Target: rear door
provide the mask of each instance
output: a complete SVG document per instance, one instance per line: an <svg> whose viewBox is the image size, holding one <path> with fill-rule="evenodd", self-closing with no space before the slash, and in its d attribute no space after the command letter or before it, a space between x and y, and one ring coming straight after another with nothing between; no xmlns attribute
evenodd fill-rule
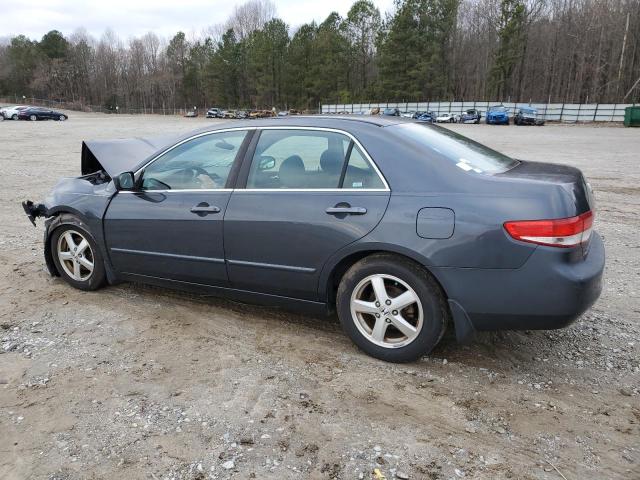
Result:
<svg viewBox="0 0 640 480"><path fill-rule="evenodd" d="M236 129L230 131L217 132L199 135L179 144L161 155L144 169L142 189L134 192L120 191L113 199L104 218L105 237L112 262L117 271L122 273L224 287L228 282L224 258L223 219L231 193L229 182L233 182L231 173L239 158L249 131Z"/></svg>
<svg viewBox="0 0 640 480"><path fill-rule="evenodd" d="M376 226L385 212L390 196L389 189L384 179L364 150L353 137L343 132L325 129L280 127L276 128L265 127L257 132L242 168L238 184L231 197L225 216L225 250L230 283L233 288L317 301L318 278L323 265L334 252L364 236Z"/></svg>

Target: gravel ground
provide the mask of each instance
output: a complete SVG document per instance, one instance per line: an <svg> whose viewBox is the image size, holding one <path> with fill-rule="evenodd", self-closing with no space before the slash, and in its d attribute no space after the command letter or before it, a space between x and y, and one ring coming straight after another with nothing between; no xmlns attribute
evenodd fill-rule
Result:
<svg viewBox="0 0 640 480"><path fill-rule="evenodd" d="M515 157L566 163L581 167L593 185L598 203L597 229L604 236L608 257L605 285L600 301L572 326L561 331L483 333L469 346L458 345L450 332L430 357L408 365L388 365L357 352L334 318L309 318L281 310L249 306L135 285L125 284L90 293L79 292L47 274L42 255L42 226L31 228L18 203L25 198L41 200L60 176L79 174L81 140L183 132L205 124L206 120L147 116L108 116L70 112L69 122L0 122L0 225L0 479L208 479L357 479L450 479L455 478L502 479L640 479L640 218L639 129L558 125L535 127L456 125L450 127Z"/></svg>

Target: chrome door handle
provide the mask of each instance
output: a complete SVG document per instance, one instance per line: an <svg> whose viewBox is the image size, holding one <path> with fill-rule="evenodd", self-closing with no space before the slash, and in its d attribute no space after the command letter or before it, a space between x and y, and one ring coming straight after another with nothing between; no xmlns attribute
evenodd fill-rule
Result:
<svg viewBox="0 0 640 480"><path fill-rule="evenodd" d="M331 207L326 209L326 213L332 215L343 214L358 215L362 215L367 213L367 209L363 207Z"/></svg>
<svg viewBox="0 0 640 480"><path fill-rule="evenodd" d="M209 214L220 213L220 208L215 206L211 206L204 202L194 206L189 210L193 213L203 216Z"/></svg>

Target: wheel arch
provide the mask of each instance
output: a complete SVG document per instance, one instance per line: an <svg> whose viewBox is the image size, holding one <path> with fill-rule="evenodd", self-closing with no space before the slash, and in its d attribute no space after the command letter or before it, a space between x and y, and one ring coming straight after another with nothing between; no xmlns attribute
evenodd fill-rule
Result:
<svg viewBox="0 0 640 480"><path fill-rule="evenodd" d="M360 260L371 255L384 253L394 255L416 264L427 272L439 287L446 303L450 320L453 324L458 342L467 344L475 337L475 329L469 317L461 304L455 300L450 298L443 284L427 259L422 257L414 252L395 245L377 245L362 245L358 248L352 248L338 256L332 259L330 268L323 269L320 280L320 285L322 289L319 293L319 298L326 303L329 311L335 311L337 289L341 279L348 269Z"/></svg>
<svg viewBox="0 0 640 480"><path fill-rule="evenodd" d="M87 216L73 207L62 205L51 208L47 212L48 219L45 224L46 226L44 236L44 253L46 265L48 270L52 276L60 277L60 273L57 268L53 259L53 253L51 247L51 237L56 230L65 225L75 225L89 232L93 237L102 253L104 265L108 282L111 284L117 283L117 278L106 253L106 249L102 243L102 232L95 232L91 227L91 222Z"/></svg>
<svg viewBox="0 0 640 480"><path fill-rule="evenodd" d="M434 279L441 289L446 299L448 299L447 293L442 283L429 267L430 263L427 259L410 250L395 245L377 244L362 244L342 251L332 257L321 273L320 278L319 298L326 302L330 309L333 309L335 305L337 287L342 277L350 267L360 260L368 256L376 254L392 254L415 263L429 273Z"/></svg>
<svg viewBox="0 0 640 480"><path fill-rule="evenodd" d="M44 239L44 252L45 260L48 270L52 276L61 276L53 260L53 254L51 246L51 237L55 230L65 225L75 225L81 227L87 231L91 232L86 223L81 213L70 207L64 207L60 206L47 210L48 220L47 218Z"/></svg>

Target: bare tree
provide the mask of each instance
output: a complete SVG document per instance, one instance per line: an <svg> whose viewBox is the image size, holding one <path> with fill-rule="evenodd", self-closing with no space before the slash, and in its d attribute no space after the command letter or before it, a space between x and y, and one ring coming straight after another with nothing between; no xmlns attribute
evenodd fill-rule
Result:
<svg viewBox="0 0 640 480"><path fill-rule="evenodd" d="M233 29L238 39L242 40L248 37L254 31L259 30L270 20L276 17L277 14L275 4L270 0L250 0L245 3L234 8L234 12L230 18L225 24L225 30Z"/></svg>

